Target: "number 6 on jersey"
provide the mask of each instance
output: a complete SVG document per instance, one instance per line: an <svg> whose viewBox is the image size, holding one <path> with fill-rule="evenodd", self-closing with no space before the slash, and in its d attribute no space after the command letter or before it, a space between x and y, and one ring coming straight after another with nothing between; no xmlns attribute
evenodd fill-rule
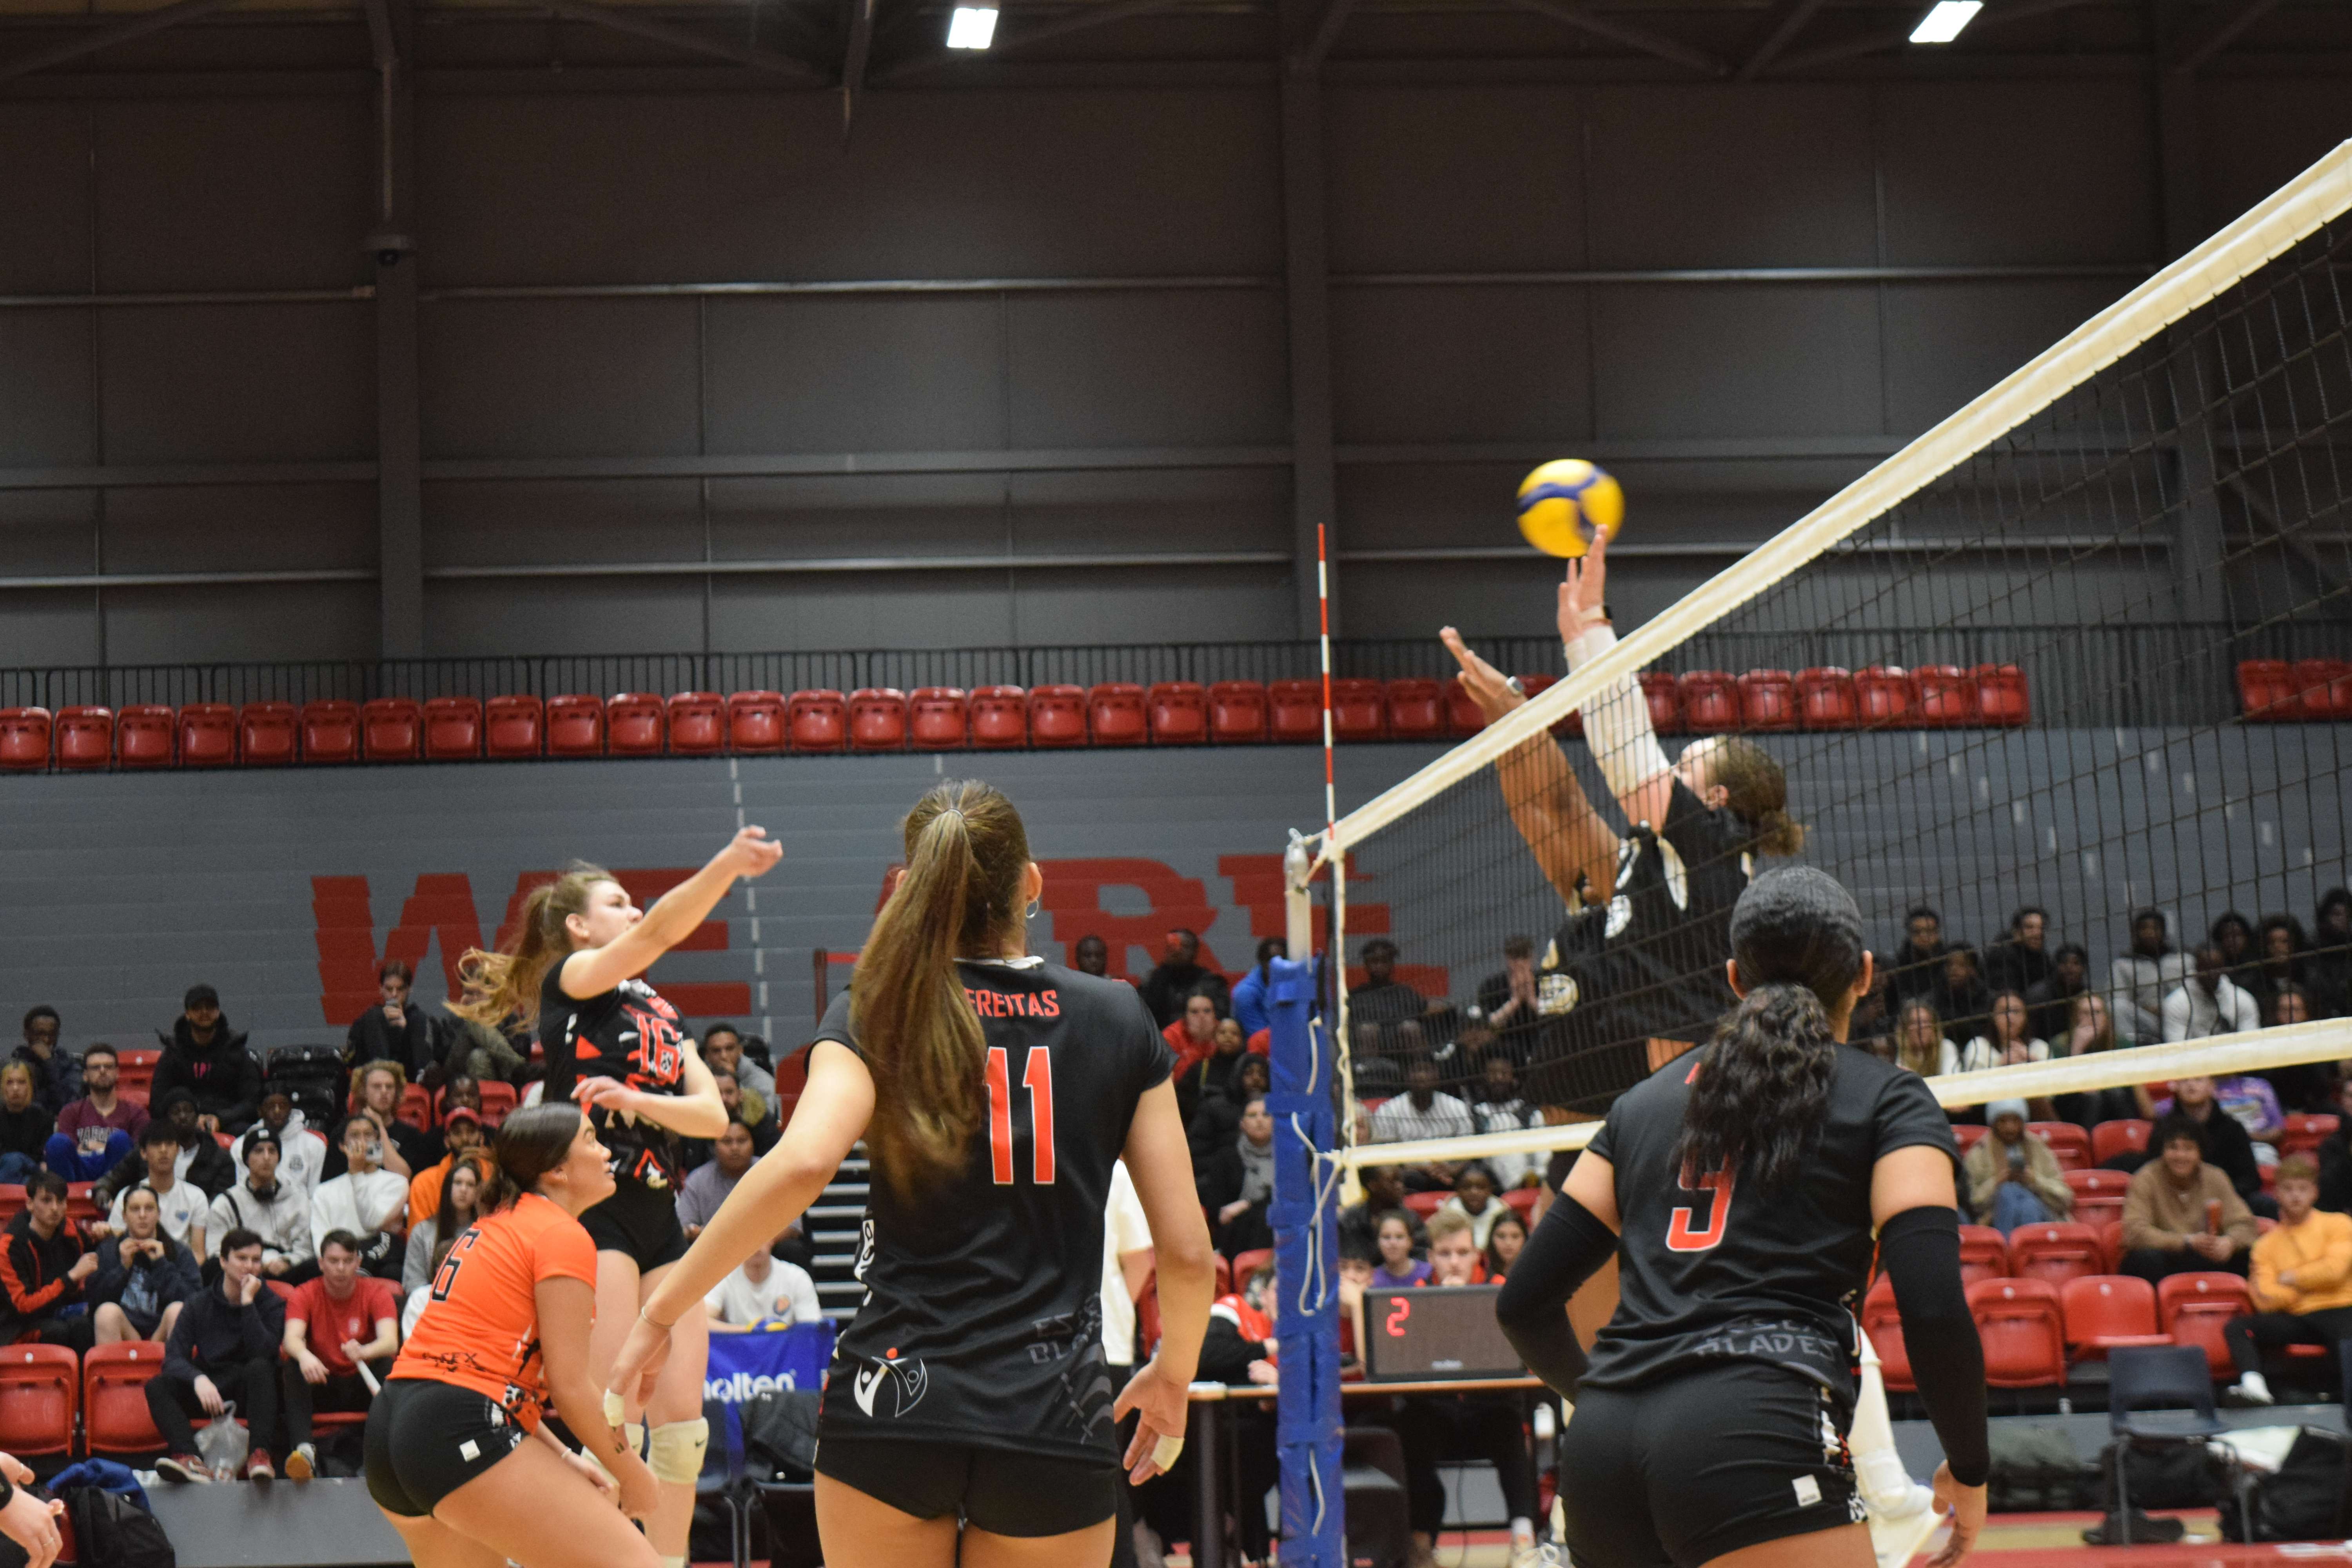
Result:
<svg viewBox="0 0 2352 1568"><path fill-rule="evenodd" d="M1054 1099L1050 1051L1042 1045L1030 1047L1021 1082L1030 1096L1033 1150L1033 1181L1037 1184L1053 1184L1055 1179L1054 1141ZM992 1171L995 1184L1011 1184L1013 1180L1014 1151L1008 1048L1001 1046L991 1046L987 1050L986 1080L989 1100Z"/></svg>

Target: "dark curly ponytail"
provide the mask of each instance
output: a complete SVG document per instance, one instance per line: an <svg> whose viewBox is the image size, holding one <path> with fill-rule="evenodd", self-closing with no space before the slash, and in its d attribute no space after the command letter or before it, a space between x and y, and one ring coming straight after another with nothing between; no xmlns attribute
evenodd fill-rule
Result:
<svg viewBox="0 0 2352 1568"><path fill-rule="evenodd" d="M1741 896L1731 920L1734 956L1745 997L1718 1025L1696 1077L1677 1148L1679 1165L1696 1173L1735 1168L1741 1182L1769 1191L1795 1178L1825 1113L1839 1044L1837 1033L1865 959L1860 914L1851 896L1834 879L1809 867L1765 872Z"/></svg>

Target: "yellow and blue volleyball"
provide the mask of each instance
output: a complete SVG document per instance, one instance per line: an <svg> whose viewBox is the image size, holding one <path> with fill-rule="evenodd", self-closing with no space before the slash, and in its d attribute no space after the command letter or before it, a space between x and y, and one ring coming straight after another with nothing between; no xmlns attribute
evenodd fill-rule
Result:
<svg viewBox="0 0 2352 1568"><path fill-rule="evenodd" d="M1537 549L1555 557L1571 558L1583 556L1599 531L1605 529L1612 542L1623 523L1623 496L1619 483L1590 460L1569 458L1546 462L1526 476L1517 491L1517 521L1525 539Z"/></svg>

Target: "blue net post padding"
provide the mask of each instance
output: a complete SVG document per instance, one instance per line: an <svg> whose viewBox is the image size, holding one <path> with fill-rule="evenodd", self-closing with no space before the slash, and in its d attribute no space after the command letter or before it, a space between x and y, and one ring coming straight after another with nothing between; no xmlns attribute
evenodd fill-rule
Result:
<svg viewBox="0 0 2352 1568"><path fill-rule="evenodd" d="M1317 965L1276 958L1271 963L1271 1112L1276 1123L1275 1194L1271 1209L1280 1296L1276 1324L1280 1368L1277 1440L1281 1469L1281 1563L1285 1568L1345 1568L1337 1268L1336 1184L1317 1155L1335 1148L1333 1054L1315 1006Z"/></svg>

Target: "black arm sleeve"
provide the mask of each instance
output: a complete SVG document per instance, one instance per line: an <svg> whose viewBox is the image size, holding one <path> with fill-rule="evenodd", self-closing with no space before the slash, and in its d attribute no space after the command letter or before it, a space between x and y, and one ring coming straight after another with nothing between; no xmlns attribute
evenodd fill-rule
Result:
<svg viewBox="0 0 2352 1568"><path fill-rule="evenodd" d="M1619 1237L1572 1196L1558 1195L1508 1274L1496 1300L1496 1319L1511 1344L1532 1373L1562 1395L1573 1396L1588 1363L1566 1315L1566 1305L1574 1292L1615 1255Z"/></svg>
<svg viewBox="0 0 2352 1568"><path fill-rule="evenodd" d="M1984 1484L1989 1471L1987 1406L1981 1343L1961 1282L1958 1214L1951 1208L1923 1206L1898 1213L1880 1229L1881 1258L1893 1285L1912 1373L1955 1480L1969 1486Z"/></svg>

